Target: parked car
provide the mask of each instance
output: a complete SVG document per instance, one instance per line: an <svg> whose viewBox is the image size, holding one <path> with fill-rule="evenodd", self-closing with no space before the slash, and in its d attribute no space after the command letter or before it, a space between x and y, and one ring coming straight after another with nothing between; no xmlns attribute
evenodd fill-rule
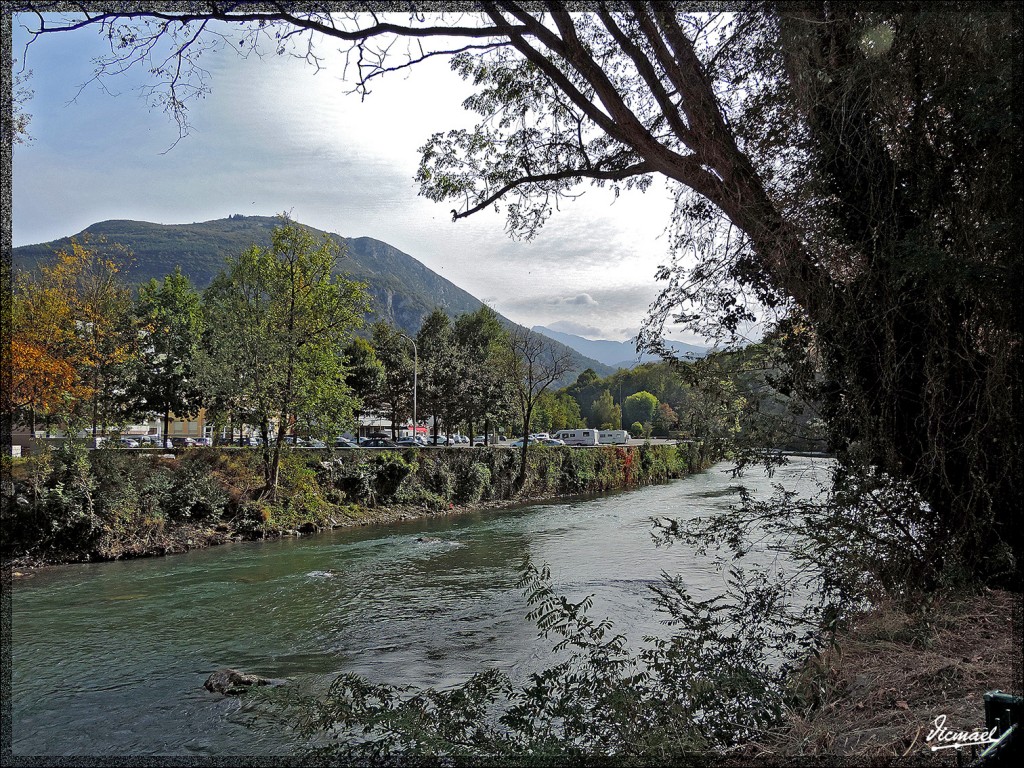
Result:
<svg viewBox="0 0 1024 768"><path fill-rule="evenodd" d="M478 435L473 438L472 445L475 446L482 446L486 445L486 440L484 435Z"/></svg>
<svg viewBox="0 0 1024 768"><path fill-rule="evenodd" d="M539 440L551 439L549 433L542 432L540 433L535 433L528 436L532 439Z"/></svg>
<svg viewBox="0 0 1024 768"><path fill-rule="evenodd" d="M127 448L139 448L139 442L133 439L127 438L120 438L116 441L113 441L112 444L116 446Z"/></svg>
<svg viewBox="0 0 1024 768"><path fill-rule="evenodd" d="M514 448L519 448L523 446L524 440L522 437L513 441L508 446ZM529 437L526 439L529 445L535 445L539 443L539 441L533 437Z"/></svg>
<svg viewBox="0 0 1024 768"><path fill-rule="evenodd" d="M389 448L398 447L397 444L388 439L374 438L364 440L361 444L361 447L370 448Z"/></svg>
<svg viewBox="0 0 1024 768"><path fill-rule="evenodd" d="M138 440L140 447L160 447L162 439L160 435L146 435L140 437Z"/></svg>
<svg viewBox="0 0 1024 768"><path fill-rule="evenodd" d="M355 443L343 437L337 437L334 442L333 447L337 449L346 449L359 447Z"/></svg>
<svg viewBox="0 0 1024 768"><path fill-rule="evenodd" d="M566 445L565 441L555 438L548 438L538 441L542 444L548 446L564 446Z"/></svg>
<svg viewBox="0 0 1024 768"><path fill-rule="evenodd" d="M403 447L423 447L419 440L414 437L404 437L399 439L396 444Z"/></svg>
<svg viewBox="0 0 1024 768"><path fill-rule="evenodd" d="M194 444L197 446L212 446L213 442L212 438L206 437L203 437L195 439Z"/></svg>
<svg viewBox="0 0 1024 768"><path fill-rule="evenodd" d="M326 444L322 441L315 438L301 437L290 435L284 437L283 444L299 448L326 448Z"/></svg>
<svg viewBox="0 0 1024 768"><path fill-rule="evenodd" d="M194 438L188 437L174 439L176 443L182 447L191 447L195 446L196 442Z"/></svg>

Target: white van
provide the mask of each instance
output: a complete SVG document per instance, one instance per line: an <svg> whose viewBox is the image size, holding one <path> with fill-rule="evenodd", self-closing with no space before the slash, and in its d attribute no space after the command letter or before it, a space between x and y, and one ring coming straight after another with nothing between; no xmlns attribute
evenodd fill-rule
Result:
<svg viewBox="0 0 1024 768"><path fill-rule="evenodd" d="M630 434L625 430L601 430L599 433L599 444L627 444L631 438Z"/></svg>
<svg viewBox="0 0 1024 768"><path fill-rule="evenodd" d="M587 446L594 446L598 445L598 431L591 429L568 429L557 432L554 437L561 440L568 446L574 445Z"/></svg>

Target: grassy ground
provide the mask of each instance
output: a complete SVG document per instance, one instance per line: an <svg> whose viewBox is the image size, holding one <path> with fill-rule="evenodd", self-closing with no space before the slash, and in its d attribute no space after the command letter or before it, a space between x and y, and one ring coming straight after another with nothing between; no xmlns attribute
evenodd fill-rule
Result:
<svg viewBox="0 0 1024 768"><path fill-rule="evenodd" d="M994 689L1022 695L1021 595L1002 591L985 590L975 594L945 594L912 611L891 602L859 616L837 639L836 645L809 663L794 681L800 704L793 707L786 728L738 751L727 761L733 765L966 765L972 757L970 748L933 751L927 739L938 715L946 715L946 727L958 732L985 728L983 694Z"/></svg>

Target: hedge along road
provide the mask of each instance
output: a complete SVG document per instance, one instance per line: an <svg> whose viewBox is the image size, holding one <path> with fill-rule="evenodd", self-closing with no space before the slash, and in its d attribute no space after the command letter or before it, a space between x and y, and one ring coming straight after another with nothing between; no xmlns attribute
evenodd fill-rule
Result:
<svg viewBox="0 0 1024 768"><path fill-rule="evenodd" d="M766 498L776 482L809 497L828 476L830 462L799 456L769 479L756 472L734 480L723 465L670 483L596 497L354 529L340 529L318 536L228 545L172 557L53 567L17 583L12 595L12 670L13 748L15 755L230 755L287 754L302 747L288 730L268 720L246 727L245 701L206 692L202 683L213 670L227 666L281 680L302 692L322 691L339 672L356 672L375 682L443 686L459 683L476 671L495 666L519 681L549 665L551 640L538 639L536 627L524 619L529 607L516 585L524 557L551 567L556 590L574 600L595 593L594 618L609 616L637 647L643 635L667 633L645 596L662 571L682 574L696 598L722 592L725 578L710 561L681 546L656 548L651 540L651 516L686 519L729 507L740 484ZM750 553L747 561L775 562L780 555L768 550Z"/></svg>

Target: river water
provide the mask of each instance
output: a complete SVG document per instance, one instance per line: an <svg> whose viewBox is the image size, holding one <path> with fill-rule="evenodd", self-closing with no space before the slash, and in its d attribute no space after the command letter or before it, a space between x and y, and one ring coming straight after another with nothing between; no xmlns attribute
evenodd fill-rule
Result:
<svg viewBox="0 0 1024 768"><path fill-rule="evenodd" d="M170 557L51 568L13 585L11 622L13 751L17 755L285 755L300 746L288 730L270 722L250 724L243 700L207 693L202 684L211 671L227 666L285 681L302 692L323 690L340 672L355 672L373 681L438 687L456 684L486 667L497 667L519 680L548 666L551 645L525 617L530 607L516 585L524 558L550 566L556 590L574 600L595 593L594 618L608 616L637 646L644 635L667 632L646 596L663 571L682 574L692 594L704 598L723 591L725 578L709 558L698 557L684 546L656 547L651 540L652 516L686 519L729 507L740 484L764 497L776 482L809 497L828 478L828 461L796 456L771 479L756 471L734 479L724 465L671 483L597 497L325 533L309 537L227 545ZM769 563L778 553L762 549L746 559Z"/></svg>

